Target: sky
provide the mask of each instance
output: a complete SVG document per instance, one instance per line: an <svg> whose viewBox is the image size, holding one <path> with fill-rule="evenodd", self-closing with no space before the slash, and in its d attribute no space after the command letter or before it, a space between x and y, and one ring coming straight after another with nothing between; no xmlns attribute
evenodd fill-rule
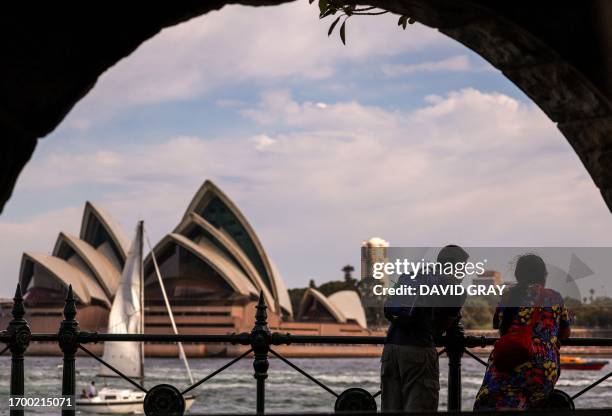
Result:
<svg viewBox="0 0 612 416"><path fill-rule="evenodd" d="M206 179L212 179L243 211L290 288L341 278L345 263L358 267L361 241L379 236L396 246L432 246L452 243L476 246L541 245L609 245L612 221L598 190L568 143L544 113L498 71L473 52L436 31L415 23L402 31L393 15L352 17L347 26L347 46L336 35L326 36L330 20L319 21L317 7L304 0L272 8L230 6L165 30L102 75L95 87L71 112L56 130L40 141L33 158L21 174L14 193L0 219L0 296L10 296L17 281L22 251L50 253L60 230L77 235L86 199L102 205L131 236L137 221L142 218L154 243L175 227L195 192Z"/></svg>

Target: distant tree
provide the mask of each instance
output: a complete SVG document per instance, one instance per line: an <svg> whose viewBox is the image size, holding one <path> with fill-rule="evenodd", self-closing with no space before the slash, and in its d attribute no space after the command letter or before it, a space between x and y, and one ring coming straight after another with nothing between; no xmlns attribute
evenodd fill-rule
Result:
<svg viewBox="0 0 612 416"><path fill-rule="evenodd" d="M330 296L330 295L339 291L346 290L357 290L355 283L357 282L353 279L349 281L344 280L332 281L321 284L318 288L319 291L326 296Z"/></svg>
<svg viewBox="0 0 612 416"><path fill-rule="evenodd" d="M612 299L606 296L596 297L592 293L591 298L584 297L582 303L578 300L569 297L565 298L565 306L568 308L572 318L574 326L586 328L612 328Z"/></svg>
<svg viewBox="0 0 612 416"><path fill-rule="evenodd" d="M466 329L491 329L492 327L493 316L498 299L488 296L469 296L467 299L462 309L462 321Z"/></svg>
<svg viewBox="0 0 612 416"><path fill-rule="evenodd" d="M583 306L582 302L578 299L577 299L570 297L566 297L564 300L565 306L570 309L575 309L579 308ZM586 302L586 297L585 300Z"/></svg>
<svg viewBox="0 0 612 416"><path fill-rule="evenodd" d="M352 273L355 269L352 265L346 265L341 269L344 273L344 278L346 282L351 281L353 280Z"/></svg>

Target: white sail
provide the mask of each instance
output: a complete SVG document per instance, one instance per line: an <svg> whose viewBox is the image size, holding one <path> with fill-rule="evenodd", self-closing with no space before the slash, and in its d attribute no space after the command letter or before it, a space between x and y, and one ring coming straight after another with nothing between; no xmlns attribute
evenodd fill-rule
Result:
<svg viewBox="0 0 612 416"><path fill-rule="evenodd" d="M149 239L148 234L146 239L153 263L165 304L173 330L174 334L178 336L178 331L167 294L165 287L158 264L156 258L155 253L152 247ZM184 348L181 342L178 342L179 356L183 362L186 368L187 374L191 385L195 383L187 358Z"/></svg>
<svg viewBox="0 0 612 416"><path fill-rule="evenodd" d="M113 334L126 334L141 333L143 329L143 312L142 297L143 289L142 285L143 263L143 225L141 220L138 225L135 237L129 250L119 285L110 311L107 332ZM143 348L139 342L105 342L103 360L127 376L143 379ZM118 375L105 366L101 366L100 376L108 376L114 377Z"/></svg>

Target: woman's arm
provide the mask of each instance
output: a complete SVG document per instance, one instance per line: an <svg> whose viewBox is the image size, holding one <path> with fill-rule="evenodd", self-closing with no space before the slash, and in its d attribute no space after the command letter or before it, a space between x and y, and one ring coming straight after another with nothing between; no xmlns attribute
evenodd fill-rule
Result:
<svg viewBox="0 0 612 416"><path fill-rule="evenodd" d="M499 330L500 336L503 336L507 330L508 325L504 325L504 321L508 321L508 317L503 318L510 313L506 305L508 305L508 300L509 292L504 292L495 310L493 318L493 328Z"/></svg>
<svg viewBox="0 0 612 416"><path fill-rule="evenodd" d="M499 329L500 327L500 323L501 321L500 316L502 313L502 311L500 307L498 306L495 311L493 318L493 329Z"/></svg>

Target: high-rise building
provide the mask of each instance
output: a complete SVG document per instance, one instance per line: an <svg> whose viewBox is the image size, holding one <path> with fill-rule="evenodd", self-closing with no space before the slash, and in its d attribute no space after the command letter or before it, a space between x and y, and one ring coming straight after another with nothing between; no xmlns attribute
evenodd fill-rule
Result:
<svg viewBox="0 0 612 416"><path fill-rule="evenodd" d="M358 289L360 293L366 314L368 325L372 327L379 327L386 324L384 316L384 305L385 299L381 296L375 295L374 288L377 285L387 286L389 282L386 278L380 279L373 278L374 272L374 264L380 262L388 262L388 253L389 243L383 239L378 237L374 237L362 242L361 251L361 279L358 285Z"/></svg>
<svg viewBox="0 0 612 416"><path fill-rule="evenodd" d="M383 239L378 237L374 237L362 242L361 253L361 279L373 277L373 267L374 263L388 261L388 251L389 243Z"/></svg>

